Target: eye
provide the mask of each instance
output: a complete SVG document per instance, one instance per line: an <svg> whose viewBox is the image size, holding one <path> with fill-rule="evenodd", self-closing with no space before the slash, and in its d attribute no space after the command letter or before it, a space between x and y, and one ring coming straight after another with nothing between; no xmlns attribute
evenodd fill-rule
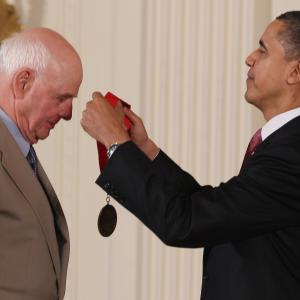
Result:
<svg viewBox="0 0 300 300"><path fill-rule="evenodd" d="M264 45L260 45L258 49L259 53L263 54L267 54L268 52L268 51Z"/></svg>
<svg viewBox="0 0 300 300"><path fill-rule="evenodd" d="M57 97L57 98L59 102L63 102L67 100L69 97L70 96L61 96Z"/></svg>

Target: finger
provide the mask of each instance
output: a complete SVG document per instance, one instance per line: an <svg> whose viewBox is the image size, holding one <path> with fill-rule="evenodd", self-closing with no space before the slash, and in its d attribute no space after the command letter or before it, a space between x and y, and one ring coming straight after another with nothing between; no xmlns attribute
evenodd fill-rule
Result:
<svg viewBox="0 0 300 300"><path fill-rule="evenodd" d="M89 100L91 101L86 102L86 109L84 110L87 110L89 106L90 108L91 104L92 106L93 100Z"/></svg>
<svg viewBox="0 0 300 300"><path fill-rule="evenodd" d="M82 119L86 116L87 112L87 109L86 109L82 111Z"/></svg>
<svg viewBox="0 0 300 300"><path fill-rule="evenodd" d="M123 125L124 123L124 113L122 105L118 105L120 104L118 103L115 108L115 114L119 123Z"/></svg>
<svg viewBox="0 0 300 300"><path fill-rule="evenodd" d="M115 109L116 113L120 116L124 117L124 109L121 103L122 102L118 102L114 109Z"/></svg>
<svg viewBox="0 0 300 300"><path fill-rule="evenodd" d="M124 108L124 112L127 117L128 117L131 122L132 123L134 124L142 122L141 118L131 110L127 108Z"/></svg>
<svg viewBox="0 0 300 300"><path fill-rule="evenodd" d="M85 126L84 121L82 118L80 121L81 126L84 130L85 131L86 131L86 127Z"/></svg>
<svg viewBox="0 0 300 300"><path fill-rule="evenodd" d="M123 111L123 107L121 102L119 101L118 101L115 107L116 110L119 111Z"/></svg>
<svg viewBox="0 0 300 300"><path fill-rule="evenodd" d="M92 95L93 100L98 99L104 99L104 96L98 91L94 91Z"/></svg>

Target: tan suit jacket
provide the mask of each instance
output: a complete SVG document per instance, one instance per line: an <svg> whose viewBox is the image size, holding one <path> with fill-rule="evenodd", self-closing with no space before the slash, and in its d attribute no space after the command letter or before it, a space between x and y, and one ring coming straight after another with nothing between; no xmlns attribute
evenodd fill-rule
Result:
<svg viewBox="0 0 300 300"><path fill-rule="evenodd" d="M38 179L20 150L18 146L4 124L0 120L0 300L62 300L64 296L69 252L69 236L66 221L56 195L40 163L38 163Z"/></svg>

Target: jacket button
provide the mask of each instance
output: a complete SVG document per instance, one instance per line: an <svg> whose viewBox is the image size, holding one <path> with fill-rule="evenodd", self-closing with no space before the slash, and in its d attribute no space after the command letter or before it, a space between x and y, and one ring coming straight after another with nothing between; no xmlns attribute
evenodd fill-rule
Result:
<svg viewBox="0 0 300 300"><path fill-rule="evenodd" d="M125 197L120 196L118 200L121 204L124 204L126 202L124 198Z"/></svg>
<svg viewBox="0 0 300 300"><path fill-rule="evenodd" d="M103 187L104 187L105 190L110 190L111 188L111 183L107 182L108 183L105 183Z"/></svg>

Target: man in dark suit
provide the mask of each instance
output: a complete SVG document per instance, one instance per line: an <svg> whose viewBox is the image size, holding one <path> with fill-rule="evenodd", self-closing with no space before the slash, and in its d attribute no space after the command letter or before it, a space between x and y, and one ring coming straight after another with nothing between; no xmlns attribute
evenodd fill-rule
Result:
<svg viewBox="0 0 300 300"><path fill-rule="evenodd" d="M52 128L62 119L69 120L72 115L72 100L77 94L82 78L82 68L80 59L76 51L64 38L54 31L42 27L25 31L3 41L0 50L0 229L0 300L62 300L64 296L69 255L69 237L67 225L61 206L48 178L36 156L32 145L43 139L47 138Z"/></svg>
<svg viewBox="0 0 300 300"><path fill-rule="evenodd" d="M259 47L247 57L246 63L249 67L247 83L246 100L260 109L267 121L266 125L256 133L250 143L239 175L216 187L202 186L178 166L148 138L141 119L125 108L125 113L133 123L129 136L118 121L117 112L110 107L99 93L94 93L92 101L87 104L87 109L83 113L82 125L91 136L106 145L110 158L104 170L97 180L97 184L135 215L159 237L167 245L182 247L205 247L202 294L201 300L298 300L300 296L300 12L290 12L280 16L267 27L260 40Z"/></svg>

